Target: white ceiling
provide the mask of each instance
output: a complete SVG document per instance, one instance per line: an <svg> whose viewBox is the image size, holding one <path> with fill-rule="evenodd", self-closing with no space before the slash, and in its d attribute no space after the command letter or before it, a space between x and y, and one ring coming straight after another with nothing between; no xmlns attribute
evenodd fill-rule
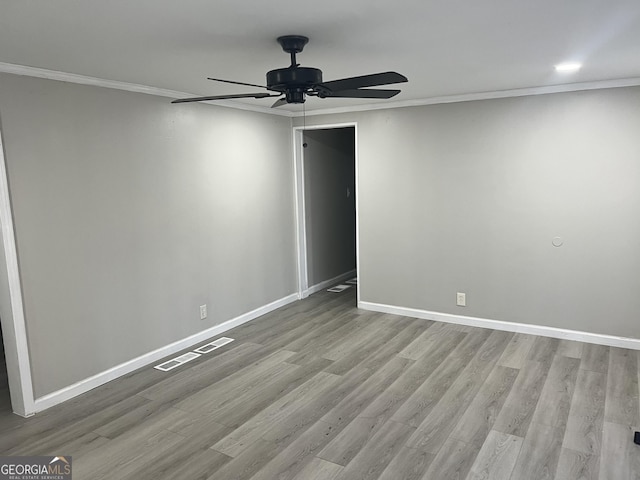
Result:
<svg viewBox="0 0 640 480"><path fill-rule="evenodd" d="M274 0L267 2L192 0L170 1L146 0L0 0L0 62L35 67L201 95L250 92L259 90L207 81L207 75L264 85L266 70L288 66L289 57L274 40L282 34L303 34L312 39L298 59L301 64L322 69L326 80L390 70L397 71L409 77L409 83L401 85L402 93L390 101L406 101L461 94L640 77L640 0L450 0L432 1L326 0L319 2ZM306 110L377 103L385 101L309 98ZM554 72L553 65L563 61L579 61L585 65L577 74L561 75ZM274 99L250 99L245 102L268 107Z"/></svg>

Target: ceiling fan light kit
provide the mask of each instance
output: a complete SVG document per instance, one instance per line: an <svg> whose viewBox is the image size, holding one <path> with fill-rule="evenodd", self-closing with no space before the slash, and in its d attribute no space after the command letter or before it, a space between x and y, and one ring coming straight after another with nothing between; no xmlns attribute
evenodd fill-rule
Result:
<svg viewBox="0 0 640 480"><path fill-rule="evenodd" d="M388 99L401 92L396 89L374 89L364 88L407 82L407 78L403 75L391 71L341 79L323 83L322 70L311 67L301 67L297 62L296 54L302 52L309 39L300 35L286 35L277 39L283 50L290 54L291 62L290 66L269 71L266 75L266 86L214 78L208 78L212 81L262 88L274 93L256 93L221 95L180 99L175 100L171 103L178 103L245 98L256 98L281 97L271 106L275 108L288 103L300 104L305 102L307 96L314 96L320 98L334 97L339 98L355 98Z"/></svg>

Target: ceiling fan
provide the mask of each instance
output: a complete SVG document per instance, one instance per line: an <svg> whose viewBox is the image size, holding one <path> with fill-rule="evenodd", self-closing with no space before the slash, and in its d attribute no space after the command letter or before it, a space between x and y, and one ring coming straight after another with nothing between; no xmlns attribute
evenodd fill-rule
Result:
<svg viewBox="0 0 640 480"><path fill-rule="evenodd" d="M257 93L222 95L177 99L170 103L180 103L245 98L258 98L281 97L272 105L272 109L288 103L304 103L307 96L315 96L321 98L335 97L344 98L357 98L388 99L398 94L401 90L391 89L369 89L364 87L369 87L394 84L408 81L406 77L396 72L384 72L323 82L321 69L309 67L302 67L297 63L296 54L301 52L310 39L299 35L286 35L277 39L283 50L291 55L291 66L269 71L266 75L266 86L215 78L207 78L210 80L227 83L262 88L274 93L261 92Z"/></svg>

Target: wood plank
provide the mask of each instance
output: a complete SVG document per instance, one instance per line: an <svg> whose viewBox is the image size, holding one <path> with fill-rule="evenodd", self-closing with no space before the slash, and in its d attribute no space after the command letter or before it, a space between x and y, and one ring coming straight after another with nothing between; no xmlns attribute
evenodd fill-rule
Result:
<svg viewBox="0 0 640 480"><path fill-rule="evenodd" d="M412 365L401 375L362 412L361 417L382 417L386 419L398 409L432 374L461 342L467 335L458 331L443 338L438 343L431 346L430 350Z"/></svg>
<svg viewBox="0 0 640 480"><path fill-rule="evenodd" d="M318 457L342 466L346 466L364 447L386 423L388 419L375 417L373 418L367 417L363 418L359 416L354 419L328 444L317 455Z"/></svg>
<svg viewBox="0 0 640 480"><path fill-rule="evenodd" d="M340 402L366 380L370 374L365 368L351 370L349 374L341 378L333 387L323 394L316 394L290 415L270 428L263 434L263 438L273 442L281 447L287 446Z"/></svg>
<svg viewBox="0 0 640 480"><path fill-rule="evenodd" d="M637 359L637 352L625 349L610 347L609 364L607 383L607 390L605 406L605 421L623 425L634 426L640 423L640 414Z"/></svg>
<svg viewBox="0 0 640 480"><path fill-rule="evenodd" d="M320 372L296 389L273 402L267 408L215 444L214 449L231 457L236 457L250 445L257 438L262 438L268 430L283 421L297 410L304 407L314 396L322 396L333 389L341 377L324 372Z"/></svg>
<svg viewBox="0 0 640 480"><path fill-rule="evenodd" d="M207 478L210 480L217 480L221 479L228 480L244 480L249 478L261 469L280 453L281 449L273 443L257 437L248 447L236 457L227 462L216 470ZM215 451L213 446L211 450Z"/></svg>
<svg viewBox="0 0 640 480"><path fill-rule="evenodd" d="M377 397L331 442L322 450L320 457L341 465L346 465L390 418L398 408L424 381L444 360L455 346L464 338L465 334L458 332L448 336L432 348Z"/></svg>
<svg viewBox="0 0 640 480"><path fill-rule="evenodd" d="M269 431L264 434L264 438L268 439L280 447L284 448L314 425L320 418L335 407L349 395L355 392L363 383L371 378L371 372L365 368L360 367L354 369L346 375L342 377L342 381L337 384L331 392L324 396L312 400L282 422L272 427ZM335 429L331 433L338 433Z"/></svg>
<svg viewBox="0 0 640 480"><path fill-rule="evenodd" d="M570 340L564 339L560 340L556 354L559 355L568 357L581 359L583 353L584 343Z"/></svg>
<svg viewBox="0 0 640 480"><path fill-rule="evenodd" d="M452 438L448 438L444 443L422 479L429 480L434 479L465 479L469 473L476 459L480 448Z"/></svg>
<svg viewBox="0 0 640 480"><path fill-rule="evenodd" d="M36 415L26 420L13 414L0 419L3 428L0 429L0 451L15 447L25 440L29 443L35 439L39 441L55 437L62 439L67 431L76 432L80 430L89 431L94 427L104 422L117 417L128 410L149 401L135 394L136 392L163 377L160 371L155 370L146 376L136 372L121 378L116 382L111 382Z"/></svg>
<svg viewBox="0 0 640 480"><path fill-rule="evenodd" d="M257 325L259 332L255 331L251 333L251 338L252 342L277 348L282 348L309 332L315 325L323 323L326 319L341 315L349 311L349 303L344 301L346 297L343 299L329 299L329 303L325 303L324 305L320 302L312 308L305 311L303 315L296 315L294 310L291 314L285 314L285 318L276 314L270 322L263 325ZM261 321L252 323L259 324L264 323Z"/></svg>
<svg viewBox="0 0 640 480"><path fill-rule="evenodd" d="M637 377L638 373L637 362L637 352L631 350L613 347L610 347L609 365L607 387L607 396L624 397L638 397L638 382Z"/></svg>
<svg viewBox="0 0 640 480"><path fill-rule="evenodd" d="M413 449L403 446L398 453L383 471L378 480L421 480L426 471L434 460L435 456L417 449Z"/></svg>
<svg viewBox="0 0 640 480"><path fill-rule="evenodd" d="M374 342L379 338L382 332L380 325L381 320L379 318L375 323L369 324L365 328L354 331L337 342L329 348L326 352L321 355L324 358L334 361L338 361L346 357L355 351L361 348L365 348L369 343Z"/></svg>
<svg viewBox="0 0 640 480"><path fill-rule="evenodd" d="M433 344L433 340L434 334L430 327L425 330L425 331L413 339L413 341L397 354L401 357L414 360L418 360L424 353L428 351Z"/></svg>
<svg viewBox="0 0 640 480"><path fill-rule="evenodd" d="M512 479L525 480L554 480L559 460L564 433L564 429L557 428L547 425L532 423L529 428L512 474Z"/></svg>
<svg viewBox="0 0 640 480"><path fill-rule="evenodd" d="M67 442L57 444L43 447L45 449L38 451L34 451L33 455L56 456L62 451L67 452L72 456L77 457L81 457L87 454L93 450L102 448L112 441L93 432L89 432L78 436Z"/></svg>
<svg viewBox="0 0 640 480"><path fill-rule="evenodd" d="M433 327L433 333L444 334L450 334L455 332L468 333L479 333L483 328L464 325L455 323L440 321L435 321Z"/></svg>
<svg viewBox="0 0 640 480"><path fill-rule="evenodd" d="M55 423L49 422L43 424L49 428L43 431L37 426L33 431L29 431L28 424L24 436L17 434L7 435L2 442L4 454L11 456L16 455L42 455L54 449L59 445L66 444L73 441L79 436L79 432L90 432L111 421L123 415L128 411L148 403L150 401L141 397L133 396L108 407L100 412L92 413L83 417L80 411L78 419L67 424L61 422L56 429Z"/></svg>
<svg viewBox="0 0 640 480"><path fill-rule="evenodd" d="M311 460L294 478L293 480L335 480L339 475L343 469L343 467L321 459L316 457Z"/></svg>
<svg viewBox="0 0 640 480"><path fill-rule="evenodd" d="M558 480L598 480L599 476L599 463L600 459L599 455L591 455L565 448L562 449L555 478Z"/></svg>
<svg viewBox="0 0 640 480"><path fill-rule="evenodd" d="M603 442L600 463L599 480L635 480L640 478L640 457L638 454L638 446L633 443L633 428L625 425L621 425L605 421L603 429Z"/></svg>
<svg viewBox="0 0 640 480"><path fill-rule="evenodd" d="M376 372L324 416L320 419L325 422L342 428L349 423L383 391L414 362L405 358L396 357L391 360Z"/></svg>
<svg viewBox="0 0 640 480"><path fill-rule="evenodd" d="M510 341L497 364L499 365L517 369L521 369L524 365L531 349L536 339L536 336L522 333L516 333Z"/></svg>
<svg viewBox="0 0 640 480"><path fill-rule="evenodd" d="M413 338L425 329L424 321L420 320L415 320L401 325L396 325L392 328L384 327L384 330L390 331L389 335L381 335L379 342L372 343L355 354L347 356L341 360L334 362L324 370L327 372L342 375L359 365L366 365L371 368L376 368L378 362L385 363L393 356L398 354Z"/></svg>
<svg viewBox="0 0 640 480"><path fill-rule="evenodd" d="M325 371L339 375L342 375L369 359L378 352L400 332L407 324L405 323L401 329L398 325L391 327L385 326L378 329L378 334L365 343L355 348L350 352L339 360L331 362ZM325 354L322 358L326 358Z"/></svg>
<svg viewBox="0 0 640 480"><path fill-rule="evenodd" d="M282 362L266 368L257 368L254 374L235 377L229 377L230 382L219 382L177 402L175 407L187 412L205 414L228 426L236 426L245 416L246 410L262 399L264 391L277 393L292 382L301 383L310 377L309 373L300 366ZM238 409L234 409L237 404Z"/></svg>
<svg viewBox="0 0 640 480"><path fill-rule="evenodd" d="M524 439L492 430L488 435L485 442L482 446L466 480L510 480L514 468L522 446Z"/></svg>
<svg viewBox="0 0 640 480"><path fill-rule="evenodd" d="M199 445L194 444L189 441L182 441L169 451L152 462L135 466L130 470L125 478L140 480L153 480L183 478L191 480L206 479L210 476L211 472L219 469L232 459L228 456Z"/></svg>
<svg viewBox="0 0 640 480"><path fill-rule="evenodd" d="M607 374L609 363L609 352L610 348L608 346L592 344L585 344L583 348L583 354L580 368L600 373Z"/></svg>
<svg viewBox="0 0 640 480"><path fill-rule="evenodd" d="M208 412L216 410L227 404L232 404L238 397L267 385L275 378L285 376L301 367L284 362L295 352L279 350L272 354L254 363L231 374L227 377L192 394L182 399L175 404L177 408L189 412Z"/></svg>
<svg viewBox="0 0 640 480"><path fill-rule="evenodd" d="M527 360L549 364L552 362L560 343L559 339L547 337L537 337L530 351Z"/></svg>
<svg viewBox="0 0 640 480"><path fill-rule="evenodd" d="M498 417L495 422L493 429L504 433L521 437L525 437L544 385L550 365L534 361L528 361L520 371Z"/></svg>
<svg viewBox="0 0 640 480"><path fill-rule="evenodd" d="M450 388L409 439L406 443L408 447L417 448L429 453L437 454L445 441L449 436L493 369L513 335L509 332L494 331ZM498 368L491 383L504 384L502 388L509 389L513 381L514 370L503 367Z"/></svg>
<svg viewBox="0 0 640 480"><path fill-rule="evenodd" d="M290 480L299 474L314 457L316 453L332 440L339 431L339 428L334 425L329 424L322 421L318 421L308 429L294 442L290 444L269 462L265 465L254 475L250 477L245 477L254 480ZM226 479L228 477L222 476L212 478Z"/></svg>
<svg viewBox="0 0 640 480"><path fill-rule="evenodd" d="M328 312L332 312L338 309L349 310L348 295L341 298L333 297L320 293L309 297L303 302L295 302L260 317L259 321L254 321L246 323L233 329L234 337L239 342L249 338L253 340L257 339L260 334L269 331L276 331L289 330L302 322L314 322L317 320L324 320L324 315ZM355 291L352 298L355 302Z"/></svg>
<svg viewBox="0 0 640 480"><path fill-rule="evenodd" d="M230 427L223 425L212 420L205 415L195 415L185 413L184 417L173 419L174 421L164 423L164 428L187 439L189 444L195 446L209 448L230 433L233 429Z"/></svg>
<svg viewBox="0 0 640 480"><path fill-rule="evenodd" d="M373 372L379 369L397 355L411 338L410 336L414 331L414 327L410 326L391 339L383 345L378 350L373 352L357 366L370 369ZM421 330L422 327L423 320L417 319L416 323ZM328 368L325 370L333 370L332 368ZM412 360L409 364L413 364Z"/></svg>
<svg viewBox="0 0 640 480"><path fill-rule="evenodd" d="M321 336L315 336L306 340L302 345L298 344L295 340L288 344L294 347L293 350L299 352L288 360L289 363L304 364L308 358L313 358L321 356L346 336L354 332L366 327L368 322L372 320L369 315L363 316L350 312L349 315L336 319L326 326L322 327L322 332ZM334 323L334 328L327 328Z"/></svg>
<svg viewBox="0 0 640 480"><path fill-rule="evenodd" d="M599 457L602 441L602 434L604 418L606 383L607 378L605 374L581 369L578 375L564 438L563 446L570 450Z"/></svg>
<svg viewBox="0 0 640 480"><path fill-rule="evenodd" d="M251 343L243 343L219 355L208 358L198 364L175 373L169 372L158 381L137 393L141 396L150 400L164 400L168 402L187 396L223 379L242 368L246 367L268 355L267 350L264 346Z"/></svg>
<svg viewBox="0 0 640 480"><path fill-rule="evenodd" d="M447 330L448 324L444 324L442 329L443 335L456 335L460 333L465 333L465 336L459 346L451 352L451 356L457 358L466 359L468 363L490 336L494 330L484 329L475 329L471 332L462 332L450 330Z"/></svg>
<svg viewBox="0 0 640 480"><path fill-rule="evenodd" d="M476 333L468 334L425 381L404 403L394 414L391 419L417 428L449 389L489 336L490 332L483 331Z"/></svg>
<svg viewBox="0 0 640 480"><path fill-rule="evenodd" d="M234 400L223 405L212 404L209 410L205 410L209 418L230 427L237 428L266 408L273 402L296 388L324 369L330 361L325 359L317 358L283 375L279 375L268 382L261 384L259 388L252 388Z"/></svg>
<svg viewBox="0 0 640 480"><path fill-rule="evenodd" d="M483 385L451 433L452 438L480 447L484 444L511 390L519 371L508 367L497 366Z"/></svg>
<svg viewBox="0 0 640 480"><path fill-rule="evenodd" d="M155 426L147 426L121 436L118 441L112 441L78 458L73 457L73 475L77 478L90 478L94 480L99 480L109 478L133 478L133 474L152 465L157 461L174 450L184 441L183 437L163 429L159 429ZM103 461L108 458L108 462Z"/></svg>
<svg viewBox="0 0 640 480"><path fill-rule="evenodd" d="M336 314L332 312L326 312L314 320L312 326L309 331L292 340L287 346L287 349L292 351L301 352L315 345L319 342L326 342L327 337L338 330L345 331L349 329L351 330L360 323L353 321L359 317L350 309Z"/></svg>
<svg viewBox="0 0 640 480"><path fill-rule="evenodd" d="M295 326L293 324L287 328L282 328L272 329L266 332L262 335L258 336L253 339L254 343L256 343L278 349L283 349L302 335L309 332L310 328L309 323L302 320L303 319L298 319Z"/></svg>
<svg viewBox="0 0 640 480"><path fill-rule="evenodd" d="M406 425L392 421L388 421L372 438L344 469L338 478L340 480L365 480L379 477L402 447L405 441L414 430L414 429Z"/></svg>
<svg viewBox="0 0 640 480"><path fill-rule="evenodd" d="M557 427L564 431L568 418L574 392L580 361L579 359L556 355L551 366L544 385L535 411L532 418L532 422Z"/></svg>
<svg viewBox="0 0 640 480"><path fill-rule="evenodd" d="M142 425L156 422L159 417L164 422L167 415L173 418L185 417L185 413L170 406L170 405L158 402L149 402L135 408L115 419L102 425L94 430L94 432L104 437L112 439L117 437L130 430L137 428Z"/></svg>

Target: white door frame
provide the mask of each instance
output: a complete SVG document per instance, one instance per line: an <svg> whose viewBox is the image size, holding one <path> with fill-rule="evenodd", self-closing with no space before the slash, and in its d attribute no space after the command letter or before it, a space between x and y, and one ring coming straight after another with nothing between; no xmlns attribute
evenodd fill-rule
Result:
<svg viewBox="0 0 640 480"><path fill-rule="evenodd" d="M325 130L350 127L354 128L355 149L354 153L355 157L356 235L356 273L358 280L356 287L358 303L360 298L360 275L359 246L359 221L358 217L359 205L359 182L358 167L359 163L358 146L358 129L357 122L348 122L344 123L293 127L294 176L295 180L295 207L296 229L297 265L298 283L298 299L309 297L307 254L306 221L305 213L304 167L303 131L308 130Z"/></svg>
<svg viewBox="0 0 640 480"><path fill-rule="evenodd" d="M2 297L9 298L11 314L9 318L1 318L2 323L6 362L13 412L24 417L32 415L36 412L27 339L23 300L19 269L11 204L2 136L0 131L0 222L5 258L0 258L5 264L5 268L8 292L3 292Z"/></svg>

